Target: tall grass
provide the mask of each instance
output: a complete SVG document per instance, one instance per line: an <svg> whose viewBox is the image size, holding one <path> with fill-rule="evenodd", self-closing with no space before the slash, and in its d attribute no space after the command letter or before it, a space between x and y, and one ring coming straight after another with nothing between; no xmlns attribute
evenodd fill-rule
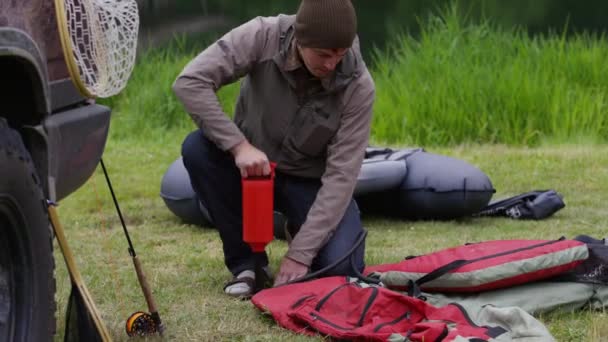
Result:
<svg viewBox="0 0 608 342"><path fill-rule="evenodd" d="M455 5L421 22L421 35L417 37L400 33L385 51L376 50L370 68L377 87L377 93L371 139L377 143L426 146L451 145L466 143L496 143L532 146L547 142L606 142L608 138L608 63L604 62L608 54L608 42L605 37L588 34L530 36L519 28L505 29L486 21L468 22ZM199 52L188 49L183 39L179 39L167 47L150 51L140 56L128 86L120 95L105 101L115 109L111 134L118 139L137 135L145 139L159 137L168 130L188 131L195 127L171 91L171 84L189 60ZM220 90L220 99L228 113L232 112L238 89L238 84Z"/></svg>
<svg viewBox="0 0 608 342"><path fill-rule="evenodd" d="M513 145L535 145L547 140L563 142L605 142L608 137L607 105L608 77L608 64L604 62L608 51L608 43L603 37L581 34L568 37L553 34L531 37L519 28L508 29L500 28L487 21L468 23L465 16L459 14L454 5L439 16L432 17L423 23L421 36L417 38L404 34L398 36L387 51L376 51L373 63L373 75L377 88L377 99L373 124L373 136L380 141L426 145L448 145L466 142L501 143Z"/></svg>

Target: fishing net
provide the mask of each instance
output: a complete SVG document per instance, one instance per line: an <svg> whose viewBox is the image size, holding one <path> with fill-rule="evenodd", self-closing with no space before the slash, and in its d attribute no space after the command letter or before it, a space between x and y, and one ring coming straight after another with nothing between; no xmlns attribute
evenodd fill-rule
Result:
<svg viewBox="0 0 608 342"><path fill-rule="evenodd" d="M60 35L65 58L71 78L82 94L87 97L109 97L118 93L124 88L133 69L136 54L139 23L138 8L135 0L55 0L55 4Z"/></svg>

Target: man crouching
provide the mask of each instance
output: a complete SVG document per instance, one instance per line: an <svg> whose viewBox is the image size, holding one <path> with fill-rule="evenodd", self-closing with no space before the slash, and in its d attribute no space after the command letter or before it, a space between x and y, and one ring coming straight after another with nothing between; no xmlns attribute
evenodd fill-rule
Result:
<svg viewBox="0 0 608 342"><path fill-rule="evenodd" d="M242 239L242 214L241 177L269 175L270 169L269 160L277 163L275 183L275 208L287 216L293 238L274 281L275 286L282 285L333 263L351 249L362 232L362 226L353 193L369 137L375 87L359 50L356 13L350 0L302 0L296 16L258 17L232 30L193 59L178 77L172 88L200 129L188 135L182 146L183 161L195 191L206 205L222 239L225 263L235 278L224 289L230 296L249 297L254 290L254 262L252 250ZM233 121L222 111L216 93L220 87L243 78ZM355 275L349 257L324 275ZM364 270L364 247L362 243L354 252L355 264L359 271Z"/></svg>

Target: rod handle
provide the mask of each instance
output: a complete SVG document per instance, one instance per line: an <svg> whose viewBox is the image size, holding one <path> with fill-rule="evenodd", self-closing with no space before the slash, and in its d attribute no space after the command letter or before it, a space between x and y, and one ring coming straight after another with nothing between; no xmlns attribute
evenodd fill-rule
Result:
<svg viewBox="0 0 608 342"><path fill-rule="evenodd" d="M150 312L152 316L156 322L158 331L162 334L164 330L164 326L161 321L158 312L155 301L153 297L151 289L149 285L138 257L133 255L133 261L137 276L142 290Z"/></svg>

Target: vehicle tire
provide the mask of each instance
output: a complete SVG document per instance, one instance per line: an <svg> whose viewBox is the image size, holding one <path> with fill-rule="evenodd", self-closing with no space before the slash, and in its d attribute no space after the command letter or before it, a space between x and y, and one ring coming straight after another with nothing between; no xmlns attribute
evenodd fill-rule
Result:
<svg viewBox="0 0 608 342"><path fill-rule="evenodd" d="M55 332L55 290L54 265L52 241L53 236L47 213L46 204L40 182L29 153L25 147L19 134L8 126L5 120L0 117L0 341L51 341Z"/></svg>

